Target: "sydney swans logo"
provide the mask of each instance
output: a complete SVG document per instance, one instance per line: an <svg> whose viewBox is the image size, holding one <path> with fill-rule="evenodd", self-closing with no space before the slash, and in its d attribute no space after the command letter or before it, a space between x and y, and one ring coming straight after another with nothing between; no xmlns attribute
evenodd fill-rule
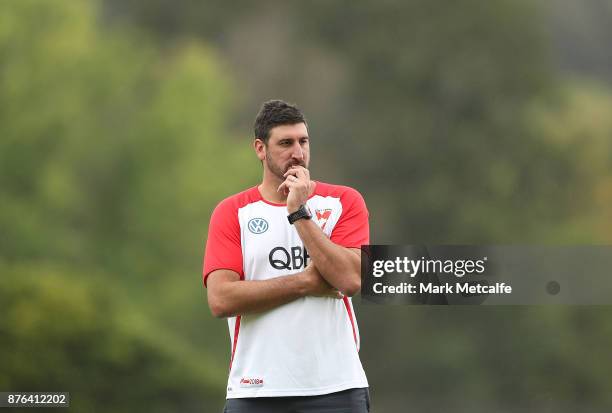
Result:
<svg viewBox="0 0 612 413"><path fill-rule="evenodd" d="M332 209L325 209L321 210L317 209L316 211L315 209L316 219L319 224L321 229L324 230L327 222L331 215L332 211Z"/></svg>
<svg viewBox="0 0 612 413"><path fill-rule="evenodd" d="M268 223L265 219L261 218L252 218L248 223L248 230L254 234L261 234L267 231L268 227L269 227Z"/></svg>

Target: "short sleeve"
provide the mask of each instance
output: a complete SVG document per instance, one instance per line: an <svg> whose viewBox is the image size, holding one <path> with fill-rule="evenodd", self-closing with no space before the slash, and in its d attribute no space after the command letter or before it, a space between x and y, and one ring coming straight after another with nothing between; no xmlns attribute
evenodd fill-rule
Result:
<svg viewBox="0 0 612 413"><path fill-rule="evenodd" d="M337 244L349 248L359 248L363 245L369 244L369 232L368 211L364 200L360 193L350 187L346 192L343 193L340 199L342 206L342 213L337 223L332 231L330 239Z"/></svg>
<svg viewBox="0 0 612 413"><path fill-rule="evenodd" d="M219 269L228 269L237 272L242 279L244 277L242 252L240 234L240 228L238 220L237 209L232 206L232 203L225 200L218 205L213 212L211 217L205 251L203 269L203 282L206 287L207 276L212 272Z"/></svg>

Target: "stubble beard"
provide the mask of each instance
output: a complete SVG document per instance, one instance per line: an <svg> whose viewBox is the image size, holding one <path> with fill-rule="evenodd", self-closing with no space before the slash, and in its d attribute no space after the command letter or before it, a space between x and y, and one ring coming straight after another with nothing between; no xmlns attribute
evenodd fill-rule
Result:
<svg viewBox="0 0 612 413"><path fill-rule="evenodd" d="M307 165L303 162L291 162L286 165L284 169L279 166L276 162L269 157L266 158L266 163L271 173L281 181L285 180L284 174L293 166L301 166L307 169Z"/></svg>

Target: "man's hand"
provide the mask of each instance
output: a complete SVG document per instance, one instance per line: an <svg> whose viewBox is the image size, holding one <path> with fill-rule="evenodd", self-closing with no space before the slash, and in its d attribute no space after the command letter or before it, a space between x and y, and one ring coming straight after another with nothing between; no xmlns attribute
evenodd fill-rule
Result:
<svg viewBox="0 0 612 413"><path fill-rule="evenodd" d="M277 191L283 191L287 194L287 209L290 214L298 210L300 206L305 204L309 197L312 183L311 183L308 169L297 165L292 167L284 174L285 180L279 187Z"/></svg>
<svg viewBox="0 0 612 413"><path fill-rule="evenodd" d="M344 297L342 293L330 285L321 275L312 262L311 262L300 275L304 280L306 287L306 295L320 297L331 297L340 299Z"/></svg>

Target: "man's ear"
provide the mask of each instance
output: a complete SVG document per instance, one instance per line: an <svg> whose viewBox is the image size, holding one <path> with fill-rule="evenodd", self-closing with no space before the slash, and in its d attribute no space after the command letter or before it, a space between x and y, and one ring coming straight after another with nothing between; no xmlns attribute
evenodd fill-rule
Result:
<svg viewBox="0 0 612 413"><path fill-rule="evenodd" d="M259 160L262 161L266 158L266 146L263 140L260 139L256 137L253 143L253 147Z"/></svg>

